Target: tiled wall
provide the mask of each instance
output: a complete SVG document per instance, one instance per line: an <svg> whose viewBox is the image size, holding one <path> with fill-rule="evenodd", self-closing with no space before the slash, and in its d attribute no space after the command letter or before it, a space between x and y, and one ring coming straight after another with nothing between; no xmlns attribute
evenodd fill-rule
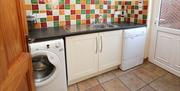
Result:
<svg viewBox="0 0 180 91"><path fill-rule="evenodd" d="M26 10L27 16L33 15L36 16L36 21L34 25L35 28L57 27L60 26L71 25L78 24L76 25L85 24L89 24L94 22L98 22L99 18L98 18L101 14L101 21L106 22L125 22L142 23L146 23L147 15L147 9L148 1L146 0L137 0L127 1L123 0L119 1L115 0L25 0L26 6ZM124 11L124 16L123 14Z"/></svg>

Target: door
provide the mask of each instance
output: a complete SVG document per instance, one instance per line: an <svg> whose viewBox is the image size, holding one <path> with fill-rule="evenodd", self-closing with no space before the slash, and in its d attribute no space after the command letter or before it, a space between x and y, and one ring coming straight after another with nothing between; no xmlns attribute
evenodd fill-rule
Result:
<svg viewBox="0 0 180 91"><path fill-rule="evenodd" d="M23 0L0 0L0 7L1 5L0 14L0 72L1 70L0 77L0 91L34 91L34 87L32 74L32 70L31 57L29 53L27 53L27 48L26 43L25 34L27 30L24 7L24 3Z"/></svg>
<svg viewBox="0 0 180 91"><path fill-rule="evenodd" d="M153 4L154 5L152 18L151 20L153 20L151 25L153 32L152 30L151 39L151 46L150 53L149 57L152 62L162 67L179 76L180 76L179 66L177 64L180 62L179 57L179 46L180 48L179 44L180 30L180 5L179 7L180 0L155 0Z"/></svg>
<svg viewBox="0 0 180 91"><path fill-rule="evenodd" d="M74 81L81 78L88 76L94 73L98 72L98 34L86 34L88 35L83 35L68 37L66 39L66 46L67 62L68 74L68 78L69 84Z"/></svg>
<svg viewBox="0 0 180 91"><path fill-rule="evenodd" d="M121 61L121 56L122 52L121 54L122 48L122 31L120 30L118 31L114 31L99 33L100 44L99 49L99 71L100 71L113 67L120 65Z"/></svg>

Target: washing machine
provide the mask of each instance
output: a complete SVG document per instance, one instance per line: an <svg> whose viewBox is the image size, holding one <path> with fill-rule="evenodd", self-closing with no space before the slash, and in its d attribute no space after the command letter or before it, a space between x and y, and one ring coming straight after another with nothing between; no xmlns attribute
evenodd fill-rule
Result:
<svg viewBox="0 0 180 91"><path fill-rule="evenodd" d="M33 43L29 44L31 55L32 53L32 59L33 69L34 77L35 81L36 91L67 91L67 86L66 71L65 60L64 47L64 43L63 39L59 39L57 40L53 40L41 42Z"/></svg>

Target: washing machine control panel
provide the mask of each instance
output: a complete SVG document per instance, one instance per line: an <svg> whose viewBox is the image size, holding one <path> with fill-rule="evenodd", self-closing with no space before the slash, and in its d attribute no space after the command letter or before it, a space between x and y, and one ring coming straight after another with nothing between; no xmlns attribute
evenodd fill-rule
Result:
<svg viewBox="0 0 180 91"><path fill-rule="evenodd" d="M53 50L64 49L64 42L60 40L52 40L50 41L42 42L34 43L30 44L30 50L32 51L45 50Z"/></svg>

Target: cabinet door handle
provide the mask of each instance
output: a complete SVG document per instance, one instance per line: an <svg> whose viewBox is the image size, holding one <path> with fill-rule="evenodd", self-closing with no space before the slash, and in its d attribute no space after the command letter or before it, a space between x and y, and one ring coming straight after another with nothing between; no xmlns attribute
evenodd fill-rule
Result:
<svg viewBox="0 0 180 91"><path fill-rule="evenodd" d="M98 38L96 36L96 55L98 51Z"/></svg>
<svg viewBox="0 0 180 91"><path fill-rule="evenodd" d="M103 49L103 39L101 35L101 48L100 52L102 53Z"/></svg>

